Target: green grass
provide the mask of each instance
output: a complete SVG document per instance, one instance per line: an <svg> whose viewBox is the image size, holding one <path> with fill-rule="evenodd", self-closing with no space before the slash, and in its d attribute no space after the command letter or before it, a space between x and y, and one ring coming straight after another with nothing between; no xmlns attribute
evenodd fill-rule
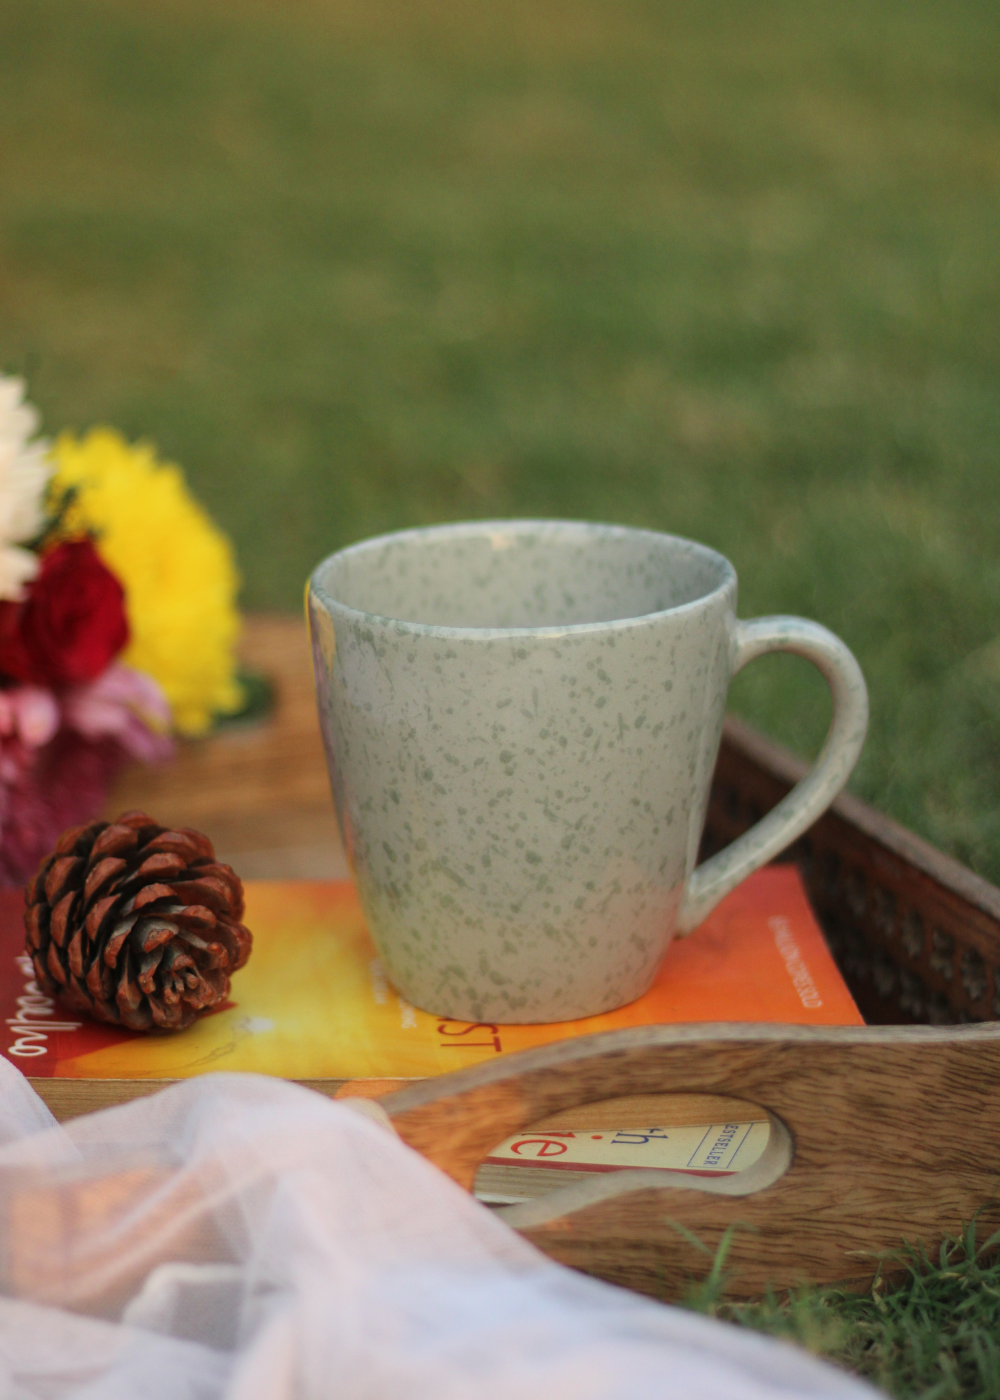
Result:
<svg viewBox="0 0 1000 1400"><path fill-rule="evenodd" d="M692 534L727 552L740 572L743 615L789 610L822 619L854 647L871 682L874 720L855 790L1000 881L1000 16L992 0L528 0L493 7L464 0L300 0L295 6L249 0L5 0L0 10L0 366L27 373L50 429L108 421L159 442L238 543L248 606L298 607L306 572L329 549L379 530L445 518L534 513L612 519ZM804 664L780 658L755 664L734 686L735 707L802 752L816 749L827 719L824 690Z"/></svg>
<svg viewBox="0 0 1000 1400"><path fill-rule="evenodd" d="M933 1261L919 1248L904 1251L894 1265L905 1273L904 1281L890 1287L881 1278L868 1295L854 1296L831 1290L797 1292L780 1300L774 1297L752 1303L726 1302L725 1239L704 1282L692 1288L686 1302L689 1307L786 1339L863 1376L899 1398L918 1396L923 1400L996 1400L1000 1393L1000 1260L996 1257L1000 1231L977 1248L974 1223L958 1238L945 1239Z"/></svg>

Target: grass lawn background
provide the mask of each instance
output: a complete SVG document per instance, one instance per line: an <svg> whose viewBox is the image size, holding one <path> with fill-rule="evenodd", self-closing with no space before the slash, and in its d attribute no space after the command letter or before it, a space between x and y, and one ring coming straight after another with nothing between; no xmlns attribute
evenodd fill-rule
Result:
<svg viewBox="0 0 1000 1400"><path fill-rule="evenodd" d="M792 611L823 620L855 649L871 683L874 719L854 789L996 881L1000 874L1000 12L991 0L701 0L514 0L501 7L456 0L142 0L3 0L0 20L0 366L26 374L50 430L107 420L174 457L239 546L247 607L298 607L306 573L330 549L380 530L451 518L537 514L617 520L689 534L723 550L738 566L742 615ZM733 706L802 753L816 750L828 718L824 688L805 663L782 658L757 663L734 685Z"/></svg>
<svg viewBox="0 0 1000 1400"><path fill-rule="evenodd" d="M538 514L617 520L689 534L722 549L738 566L743 616L785 610L821 619L854 648L870 680L874 718L854 790L1000 882L1000 9L989 0L535 0L272 0L4 0L0 8L0 367L26 374L50 431L105 421L160 444L238 544L248 607L298 608L305 575L331 549L380 530L452 518ZM996 1272L958 1247L902 1294L743 1311L743 1320L795 1335L908 1395L1000 1397ZM823 686L804 663L781 657L755 664L733 686L734 707L802 753L815 752L828 720Z"/></svg>

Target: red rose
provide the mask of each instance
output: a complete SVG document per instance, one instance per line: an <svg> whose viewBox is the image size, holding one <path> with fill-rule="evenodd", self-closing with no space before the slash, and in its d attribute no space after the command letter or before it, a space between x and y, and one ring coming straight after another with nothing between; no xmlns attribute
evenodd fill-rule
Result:
<svg viewBox="0 0 1000 1400"><path fill-rule="evenodd" d="M116 577L103 563L89 540L62 543L44 555L38 575L30 584L25 602L0 604L0 673L25 683L53 686L79 684L97 678L129 640L129 629L124 607L124 590Z"/></svg>

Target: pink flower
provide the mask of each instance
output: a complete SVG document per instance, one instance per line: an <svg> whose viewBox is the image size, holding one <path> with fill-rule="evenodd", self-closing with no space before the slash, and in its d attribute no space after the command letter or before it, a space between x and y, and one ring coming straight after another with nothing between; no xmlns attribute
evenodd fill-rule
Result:
<svg viewBox="0 0 1000 1400"><path fill-rule="evenodd" d="M7 739L0 742L0 889L24 885L65 829L92 820L99 814L115 776L127 760L122 747L113 740L91 741L62 727L48 744L30 751L20 741Z"/></svg>
<svg viewBox="0 0 1000 1400"><path fill-rule="evenodd" d="M0 889L25 883L63 830L98 816L113 780L130 757L153 762L171 755L169 707L158 685L146 675L114 662L94 681L55 694L39 686L26 685L0 689Z"/></svg>
<svg viewBox="0 0 1000 1400"><path fill-rule="evenodd" d="M30 750L43 746L54 736L60 722L59 707L51 691L37 686L20 686L0 691L0 739L9 740L17 739Z"/></svg>
<svg viewBox="0 0 1000 1400"><path fill-rule="evenodd" d="M112 663L95 681L66 690L61 697L63 723L70 729L89 740L114 739L131 757L147 762L163 761L173 753L173 744L169 737L171 717L169 706L159 686L150 676L119 663Z"/></svg>
<svg viewBox="0 0 1000 1400"><path fill-rule="evenodd" d="M7 788L22 781L26 773L31 769L33 758L32 752L16 740L7 739L0 743L0 788ZM0 814L6 809L0 806ZM3 795L5 800L7 795L5 791Z"/></svg>

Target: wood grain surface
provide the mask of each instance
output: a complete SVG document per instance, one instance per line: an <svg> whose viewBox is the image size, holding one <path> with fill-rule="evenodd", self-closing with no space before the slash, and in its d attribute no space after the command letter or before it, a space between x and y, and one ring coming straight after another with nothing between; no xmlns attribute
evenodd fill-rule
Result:
<svg viewBox="0 0 1000 1400"><path fill-rule="evenodd" d="M175 1079L157 1079L141 1080L102 1078L45 1078L28 1076L29 1083L59 1122L64 1122L75 1117L145 1097L184 1081ZM350 1096L352 1082L341 1079L308 1079L291 1081L329 1097Z"/></svg>
<svg viewBox="0 0 1000 1400"><path fill-rule="evenodd" d="M981 1210L982 1237L1000 1223L1000 1026L813 1028L718 1024L633 1029L561 1043L404 1089L381 1100L401 1137L468 1188L478 1164L496 1141L586 1104L631 1094L674 1093L714 1094L755 1102L787 1130L791 1163L779 1179L748 1196L719 1195L719 1183L649 1188L636 1173L614 1173L502 1212L505 1219L560 1262L657 1296L676 1297L691 1279L705 1274L707 1262L676 1226L692 1232L713 1252L730 1224L736 1228L728 1258L733 1294L751 1297L770 1287L839 1282L862 1288L871 1282L880 1260L910 1239L933 1250L942 1237Z"/></svg>
<svg viewBox="0 0 1000 1400"><path fill-rule="evenodd" d="M209 835L220 858L233 865L243 878L348 878L348 871L332 805L324 754L318 726L310 652L304 620L278 614L247 616L241 652L244 665L270 679L275 691L275 708L269 719L250 725L225 728L205 740L180 743L175 759L162 767L132 766L121 776L109 798L104 815L107 820L130 807L142 808L163 824L195 827Z"/></svg>

